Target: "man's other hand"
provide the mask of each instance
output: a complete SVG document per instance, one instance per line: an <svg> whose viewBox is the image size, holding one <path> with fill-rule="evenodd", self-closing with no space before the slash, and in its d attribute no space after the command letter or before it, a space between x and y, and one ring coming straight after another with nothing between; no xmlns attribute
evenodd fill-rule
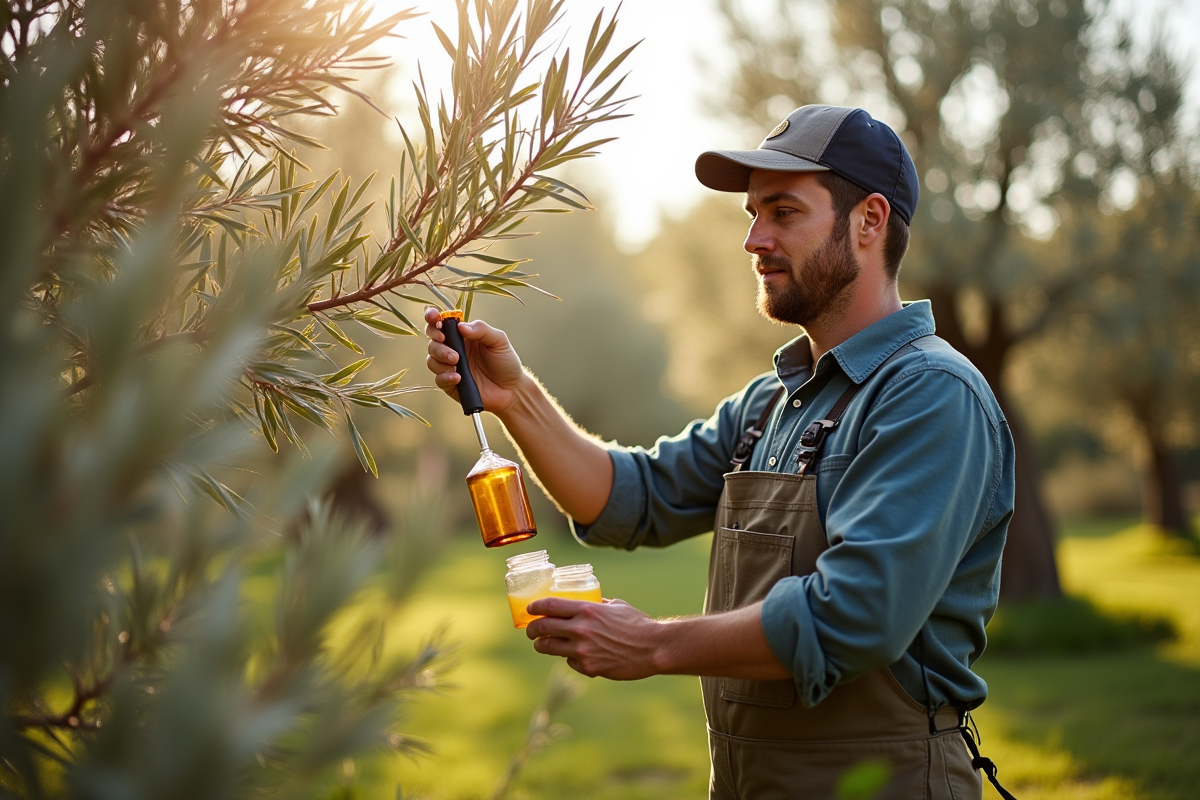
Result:
<svg viewBox="0 0 1200 800"><path fill-rule="evenodd" d="M543 654L565 657L571 668L589 677L603 677L615 680L636 680L659 674L655 664L656 651L661 640L659 623L622 600L605 600L600 603L543 597L528 606L529 613L543 616L532 621L526 629L527 636L534 641L534 649Z"/></svg>

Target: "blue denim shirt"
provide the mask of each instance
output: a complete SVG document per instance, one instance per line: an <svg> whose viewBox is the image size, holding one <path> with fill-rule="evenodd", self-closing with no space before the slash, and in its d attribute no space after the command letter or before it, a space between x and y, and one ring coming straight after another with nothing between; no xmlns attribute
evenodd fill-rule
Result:
<svg viewBox="0 0 1200 800"><path fill-rule="evenodd" d="M986 698L987 684L970 669L985 647L985 629L998 600L1001 556L1014 501L1014 449L1007 423L987 383L967 359L933 334L934 324L928 301L910 303L824 354L813 368L808 337L798 337L775 353L775 371L755 378L742 391L722 401L710 419L693 421L679 436L660 438L652 449L613 447L614 485L602 515L590 526L572 524L576 537L585 544L619 547L664 546L710 530L736 440L756 420L780 381L786 388L747 467L752 470L794 472L800 435L809 423L825 417L851 382L864 384L827 440L815 468L819 511L829 544L812 575L779 580L764 602L761 618L768 645L793 676L803 703L814 706L836 685L886 665L912 699L925 706L926 694L921 668L909 647L924 627L925 659L931 704L974 708ZM889 361L891 356L910 342L915 344Z"/></svg>

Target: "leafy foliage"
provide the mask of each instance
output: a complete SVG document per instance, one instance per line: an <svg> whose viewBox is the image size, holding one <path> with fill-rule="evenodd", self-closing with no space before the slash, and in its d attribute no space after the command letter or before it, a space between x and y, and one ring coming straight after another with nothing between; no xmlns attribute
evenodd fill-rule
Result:
<svg viewBox="0 0 1200 800"><path fill-rule="evenodd" d="M418 85L423 130L413 138L387 199L392 224L386 239L364 230L371 179L353 185L337 173L307 182L297 147L319 145L293 123L334 113L333 92L355 94L352 72L385 64L373 51L413 10L376 21L368 3L345 0L10 0L0 14L0 447L0 791L21 796L109 796L320 795L327 767L372 746L414 753L420 745L395 730L399 708L415 693L436 688L447 647L438 639L403 657L385 643L381 620L401 603L416 570L422 530L380 541L307 498L322 493L333 471L332 448L304 443L304 426L345 431L366 470L377 467L350 411L356 405L420 419L401 404L403 371L370 381L359 334L412 335L418 330L397 305L427 302L468 307L476 291L510 295L531 277L485 252L488 242L517 235L532 212L587 205L576 191L544 171L596 151L589 128L618 115L621 56L606 58L616 20L598 17L579 67L543 43L562 12L562 0L461 2L454 60L451 97L435 101ZM275 451L285 439L308 458L284 458L274 481L246 474L262 450L257 434ZM487 266L476 272L448 262L468 258Z"/></svg>
<svg viewBox="0 0 1200 800"><path fill-rule="evenodd" d="M1087 312L1070 315L1052 328L1057 346L1035 350L1035 372L1040 378L1055 375L1056 393L1064 406L1074 409L1073 419L1082 418L1112 450L1144 465L1143 509L1146 520L1166 533L1185 536L1193 531L1185 506L1182 471L1176 457L1177 450L1200 442L1200 412L1194 399L1200 395L1200 324L1194 311L1200 303L1200 191L1184 175L1172 169L1144 179L1138 204L1113 218L1102 260L1108 274L1086 287Z"/></svg>

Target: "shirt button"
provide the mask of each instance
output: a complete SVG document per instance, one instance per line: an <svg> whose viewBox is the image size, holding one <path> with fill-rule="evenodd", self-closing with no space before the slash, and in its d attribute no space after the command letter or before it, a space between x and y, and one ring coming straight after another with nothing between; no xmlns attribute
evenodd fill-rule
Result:
<svg viewBox="0 0 1200 800"><path fill-rule="evenodd" d="M777 462L777 458L773 456L769 458L768 463L769 466L775 466Z"/></svg>
<svg viewBox="0 0 1200 800"><path fill-rule="evenodd" d="M803 405L801 399L797 398L792 401L792 404L794 408L799 408Z"/></svg>

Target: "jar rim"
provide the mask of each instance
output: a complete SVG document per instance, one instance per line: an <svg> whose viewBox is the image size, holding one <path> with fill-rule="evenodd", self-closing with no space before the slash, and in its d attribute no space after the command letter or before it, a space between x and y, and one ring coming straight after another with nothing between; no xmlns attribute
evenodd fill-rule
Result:
<svg viewBox="0 0 1200 800"><path fill-rule="evenodd" d="M575 564L555 568L554 576L557 578L581 578L589 576L593 574L593 568L591 564Z"/></svg>
<svg viewBox="0 0 1200 800"><path fill-rule="evenodd" d="M505 560L509 570L524 569L548 565L554 567L549 562L548 552L545 549L516 555Z"/></svg>

